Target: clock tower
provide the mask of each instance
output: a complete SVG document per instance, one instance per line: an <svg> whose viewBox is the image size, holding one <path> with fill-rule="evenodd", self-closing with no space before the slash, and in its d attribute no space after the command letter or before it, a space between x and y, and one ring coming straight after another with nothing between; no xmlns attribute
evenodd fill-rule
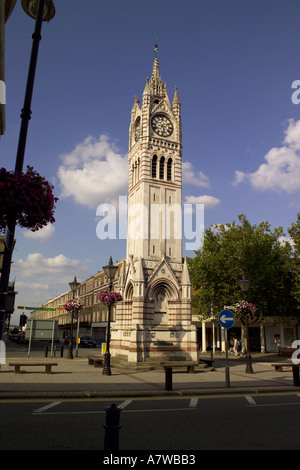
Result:
<svg viewBox="0 0 300 470"><path fill-rule="evenodd" d="M112 327L111 352L113 356L126 356L129 362L139 362L158 359L197 359L196 330L191 323L191 285L186 258L182 259L182 205L181 200L182 178L182 144L181 105L176 87L171 105L168 97L166 85L161 79L156 45L152 76L146 81L141 104L137 96L132 107L129 134L129 154L128 224L126 261L119 278L119 288L124 300L116 305L116 322Z"/></svg>

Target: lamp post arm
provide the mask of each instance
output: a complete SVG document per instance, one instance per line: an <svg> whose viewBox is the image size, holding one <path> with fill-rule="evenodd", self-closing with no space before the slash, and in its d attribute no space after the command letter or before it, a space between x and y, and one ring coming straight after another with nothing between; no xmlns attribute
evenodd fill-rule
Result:
<svg viewBox="0 0 300 470"><path fill-rule="evenodd" d="M17 153L15 167L15 172L21 172L23 167L29 120L31 115L31 110L30 110L33 92L34 81L41 33L44 6L45 4L45 0L39 0L39 7L35 27L35 31L33 35L33 42L26 89L24 103L24 107L21 113L21 123ZM2 338L5 318L6 306L6 301L9 281L12 258L16 221L16 215L11 213L6 229L6 241L3 255L1 279L0 280L0 341Z"/></svg>
<svg viewBox="0 0 300 470"><path fill-rule="evenodd" d="M21 111L21 124L15 169L15 172L21 172L23 168L24 157L28 130L28 124L31 117L31 106L37 62L40 40L41 42L41 33L45 0L39 0L39 6L35 26L35 30L32 36L33 41L28 76L23 109Z"/></svg>

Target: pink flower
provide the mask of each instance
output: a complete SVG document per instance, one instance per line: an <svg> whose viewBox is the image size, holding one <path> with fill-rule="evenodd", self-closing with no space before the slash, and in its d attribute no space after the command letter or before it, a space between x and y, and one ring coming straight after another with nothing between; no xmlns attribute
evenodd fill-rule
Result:
<svg viewBox="0 0 300 470"><path fill-rule="evenodd" d="M75 299L71 299L64 302L64 309L68 311L74 311L78 310L83 306L83 302L79 299L77 298L73 298Z"/></svg>
<svg viewBox="0 0 300 470"><path fill-rule="evenodd" d="M98 295L99 301L106 305L112 305L117 302L122 301L123 299L121 294L117 292L99 292Z"/></svg>
<svg viewBox="0 0 300 470"><path fill-rule="evenodd" d="M55 221L54 216L55 203L59 200L53 196L53 192L54 187L47 182L44 177L40 176L33 168L28 166L26 173L20 172L15 174L14 172L8 171L4 168L0 168L0 233L4 231L8 221L9 216L14 215L16 218L16 223L22 227L26 227L33 231L38 230L46 225Z"/></svg>

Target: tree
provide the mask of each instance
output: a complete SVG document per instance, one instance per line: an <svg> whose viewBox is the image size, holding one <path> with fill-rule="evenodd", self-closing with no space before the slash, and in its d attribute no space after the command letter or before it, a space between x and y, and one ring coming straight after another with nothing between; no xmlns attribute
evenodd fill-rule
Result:
<svg viewBox="0 0 300 470"><path fill-rule="evenodd" d="M214 226L206 229L203 245L194 258L189 259L190 273L194 292L193 299L193 306L204 316L210 315L212 310L216 315L227 305L232 305L243 299L243 294L238 284L243 275L251 282L246 298L257 307L257 316L280 316L295 313L296 307L296 301L293 295L294 275L291 268L291 255L292 249L290 243L282 243L283 231L281 227L272 230L267 221L252 226L244 214L238 216L240 224L234 222L230 224ZM300 218L299 220L299 241L300 239Z"/></svg>
<svg viewBox="0 0 300 470"><path fill-rule="evenodd" d="M292 223L291 227L288 228L288 232L291 238L293 244L292 257L291 268L293 275L294 280L292 290L294 296L299 305L300 303L300 212L297 216L297 223Z"/></svg>

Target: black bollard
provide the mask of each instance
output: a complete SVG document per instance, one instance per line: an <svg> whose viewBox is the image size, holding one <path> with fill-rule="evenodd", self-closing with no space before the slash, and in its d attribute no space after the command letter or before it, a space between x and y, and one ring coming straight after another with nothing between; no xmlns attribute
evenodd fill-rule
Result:
<svg viewBox="0 0 300 470"><path fill-rule="evenodd" d="M44 353L46 358L47 358L48 354L48 344L45 345Z"/></svg>
<svg viewBox="0 0 300 470"><path fill-rule="evenodd" d="M63 346L62 344L61 349L60 357L63 357L64 348L64 344Z"/></svg>
<svg viewBox="0 0 300 470"><path fill-rule="evenodd" d="M105 409L106 413L106 422L104 426L105 430L104 446L104 450L119 450L119 429L121 428L120 421L120 417L121 409L117 407L117 406L114 402L111 406Z"/></svg>
<svg viewBox="0 0 300 470"><path fill-rule="evenodd" d="M170 391L172 391L172 367L165 367L165 390Z"/></svg>
<svg viewBox="0 0 300 470"><path fill-rule="evenodd" d="M292 365L293 377L293 385L298 387L300 385L299 372L299 367L295 365Z"/></svg>

